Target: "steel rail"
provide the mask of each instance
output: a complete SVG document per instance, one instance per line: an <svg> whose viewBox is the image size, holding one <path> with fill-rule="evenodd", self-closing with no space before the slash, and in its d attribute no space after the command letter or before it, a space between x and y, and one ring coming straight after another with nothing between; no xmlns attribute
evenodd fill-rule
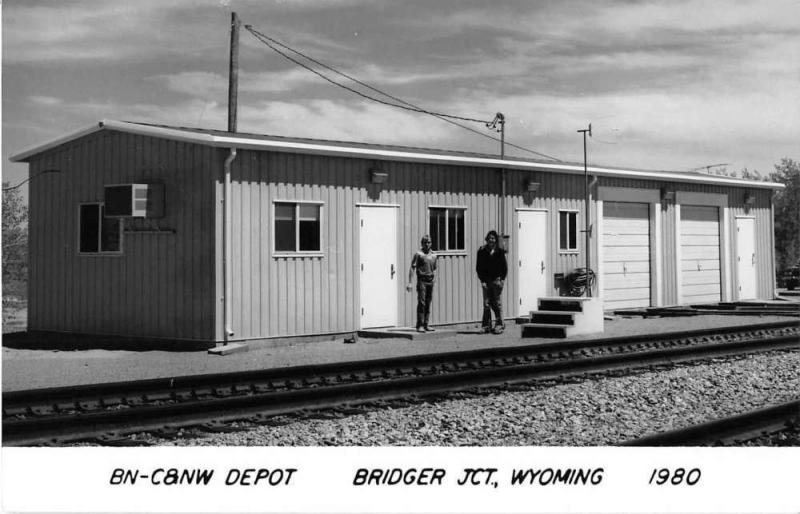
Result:
<svg viewBox="0 0 800 514"><path fill-rule="evenodd" d="M324 376L346 375L354 373L427 366L444 363L463 362L511 358L528 355L539 355L551 353L570 354L597 349L662 343L707 337L721 337L778 330L795 330L800 334L800 324L793 321L781 321L744 326L702 329L653 334L592 339L556 341L545 343L485 348L348 362L308 365L259 370L180 376L141 380L12 391L3 392L3 417L17 408L22 408L36 403L53 404L60 402L80 404L81 401L91 401L101 397L127 396L131 395L156 397L184 389L189 390L206 387L221 387L239 382L244 383L277 381L289 379L302 381Z"/></svg>
<svg viewBox="0 0 800 514"><path fill-rule="evenodd" d="M200 424L218 420L232 420L261 415L266 416L376 400L402 398L410 395L433 394L474 387L597 372L775 349L800 347L797 324L772 323L751 327L738 327L739 332L727 331L729 336L745 333L751 336L723 342L715 341L721 335L707 331L683 332L658 336L661 344L665 339L675 344L660 349L652 338L613 338L540 344L350 363L295 367L281 370L221 374L64 388L55 388L4 393L4 445L31 445L94 437L110 431L135 432L173 425ZM56 412L70 412L74 415L61 415L20 407L45 399L61 406ZM259 386L253 380L270 383L283 381L283 389ZM75 400L79 398L102 393L100 401ZM124 398L115 403L107 398L130 394L135 401ZM686 338L691 335L703 342L693 344ZM250 383L248 387L230 385L232 379L235 384ZM778 336L767 334L771 330L785 334ZM332 375L344 379L331 382ZM168 395L163 388L172 388Z"/></svg>
<svg viewBox="0 0 800 514"><path fill-rule="evenodd" d="M794 427L800 427L800 400L789 402L760 409L729 417L678 429L650 435L622 443L622 446L644 446L648 447L661 446L701 446L733 444L767 434Z"/></svg>

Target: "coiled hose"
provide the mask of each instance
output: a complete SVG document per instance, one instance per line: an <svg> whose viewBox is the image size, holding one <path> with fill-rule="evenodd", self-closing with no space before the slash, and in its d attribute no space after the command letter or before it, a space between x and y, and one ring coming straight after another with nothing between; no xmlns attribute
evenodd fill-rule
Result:
<svg viewBox="0 0 800 514"><path fill-rule="evenodd" d="M590 268L577 268L566 277L566 284L569 296L579 297L584 295L587 290L591 291L594 286L596 277L594 271Z"/></svg>

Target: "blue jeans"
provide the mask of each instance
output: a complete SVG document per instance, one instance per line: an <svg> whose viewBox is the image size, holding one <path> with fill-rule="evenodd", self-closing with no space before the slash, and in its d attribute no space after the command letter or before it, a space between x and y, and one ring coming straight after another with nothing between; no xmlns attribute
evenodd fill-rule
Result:
<svg viewBox="0 0 800 514"><path fill-rule="evenodd" d="M504 326L502 310L502 294L504 283L503 279L498 278L494 280L482 283L483 301L483 311L482 326L491 328L491 314L493 311L496 319L496 325Z"/></svg>
<svg viewBox="0 0 800 514"><path fill-rule="evenodd" d="M417 306L417 319L416 328L425 327L427 328L429 322L432 298L432 294L434 282L418 277L417 282L417 297L418 301Z"/></svg>

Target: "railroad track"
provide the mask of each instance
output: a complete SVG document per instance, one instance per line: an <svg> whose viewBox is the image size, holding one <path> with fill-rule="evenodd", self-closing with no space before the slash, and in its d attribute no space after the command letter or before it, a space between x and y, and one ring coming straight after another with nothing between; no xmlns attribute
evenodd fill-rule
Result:
<svg viewBox="0 0 800 514"><path fill-rule="evenodd" d="M800 427L800 399L733 416L683 428L650 435L623 443L623 446L715 446L736 444L787 429L795 429Z"/></svg>
<svg viewBox="0 0 800 514"><path fill-rule="evenodd" d="M735 327L654 335L545 343L353 362L252 371L9 392L3 393L3 444L13 446L60 445L85 439L109 445L128 434L149 430L167 436L184 426L210 431L222 430L219 423L240 420L268 424L273 416L375 401L441 393L469 388L651 366L721 356L800 347L800 325L796 322L776 322L748 327Z"/></svg>

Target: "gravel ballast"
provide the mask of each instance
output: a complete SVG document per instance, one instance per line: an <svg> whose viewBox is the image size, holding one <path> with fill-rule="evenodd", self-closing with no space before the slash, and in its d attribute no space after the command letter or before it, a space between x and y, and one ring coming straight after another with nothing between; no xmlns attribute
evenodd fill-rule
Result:
<svg viewBox="0 0 800 514"><path fill-rule="evenodd" d="M679 428L800 398L800 351L793 350L709 361L662 370L640 372L626 376L596 377L552 385L535 384L510 391L497 389L474 393L456 393L408 406L379 408L368 412L331 419L285 419L286 424L275 426L255 426L247 431L209 435L205 437L170 440L145 438L158 445L213 446L237 445L258 446L384 445L479 446L565 446L612 445L652 433Z"/></svg>

